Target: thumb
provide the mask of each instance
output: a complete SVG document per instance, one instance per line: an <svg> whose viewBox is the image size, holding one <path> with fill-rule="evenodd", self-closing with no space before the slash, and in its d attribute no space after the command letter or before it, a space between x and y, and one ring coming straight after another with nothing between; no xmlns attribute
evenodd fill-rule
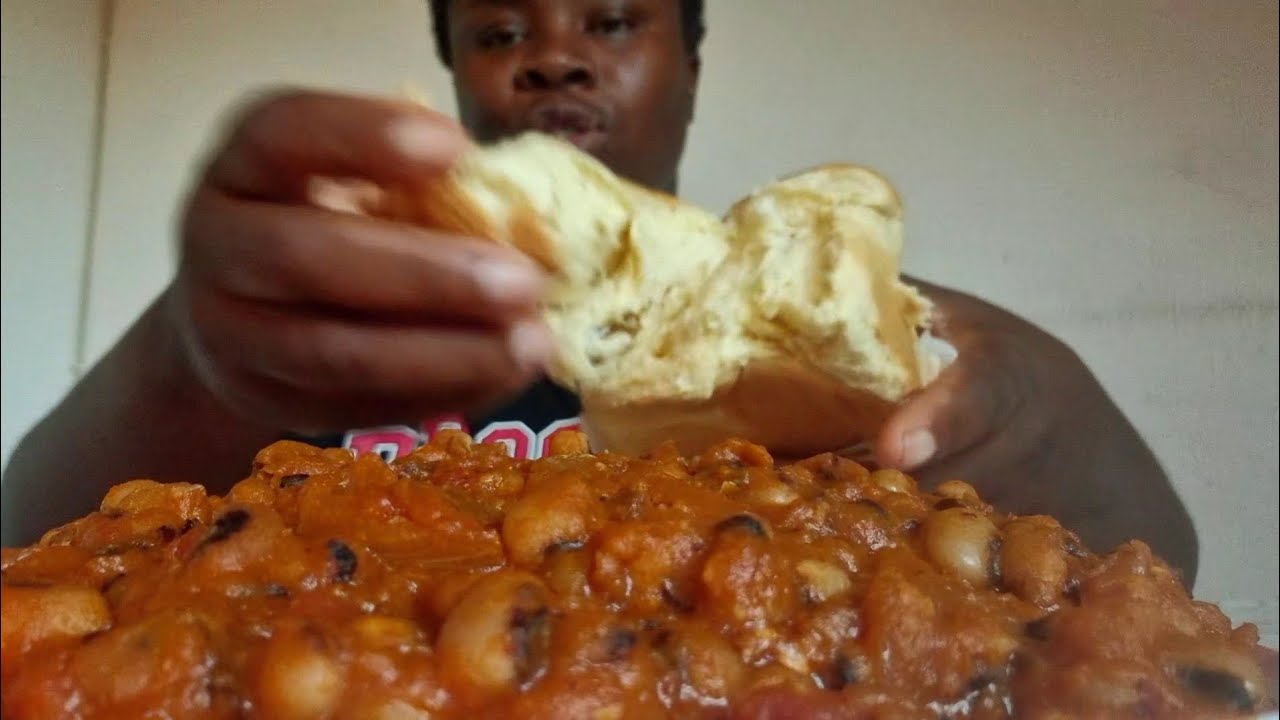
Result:
<svg viewBox="0 0 1280 720"><path fill-rule="evenodd" d="M876 460L881 466L908 471L955 456L987 441L1008 425L1019 403L1018 380L987 358L968 356L962 352L957 360L921 391L907 400L887 421L875 443Z"/></svg>

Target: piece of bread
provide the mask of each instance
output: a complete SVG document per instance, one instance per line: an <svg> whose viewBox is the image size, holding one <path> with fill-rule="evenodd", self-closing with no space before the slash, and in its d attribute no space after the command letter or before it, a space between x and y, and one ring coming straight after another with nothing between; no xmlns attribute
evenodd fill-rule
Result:
<svg viewBox="0 0 1280 720"><path fill-rule="evenodd" d="M825 165L769 184L737 203L724 218L618 178L593 157L552 136L530 133L473 150L445 177L425 187L389 195L379 214L503 242L521 250L548 268L555 280L544 311L559 347L549 375L582 397L584 425L596 449L640 454L670 439L689 454L729 437L747 438L787 458L843 448L871 439L897 403L931 379L937 365L918 340L928 324L931 303L898 277L903 231L901 202L888 182L870 169L844 164Z"/></svg>

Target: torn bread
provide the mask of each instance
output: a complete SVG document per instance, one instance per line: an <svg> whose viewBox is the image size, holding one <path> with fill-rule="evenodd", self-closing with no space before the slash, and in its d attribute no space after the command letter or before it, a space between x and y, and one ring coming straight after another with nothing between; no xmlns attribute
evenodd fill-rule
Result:
<svg viewBox="0 0 1280 720"><path fill-rule="evenodd" d="M919 340L928 323L930 302L898 276L903 243L902 205L892 186L874 171L853 165L831 164L776 181L741 200L722 218L680 200L627 182L569 143L535 132L470 151L446 176L423 188L389 195L379 214L506 243L528 254L551 272L553 281L544 315L557 341L558 354L548 372L554 380L577 393L583 402L583 424L596 449L639 454L669 440L690 454L729 437L743 437L788 457L844 448L871 439L898 402L930 380L938 366Z"/></svg>

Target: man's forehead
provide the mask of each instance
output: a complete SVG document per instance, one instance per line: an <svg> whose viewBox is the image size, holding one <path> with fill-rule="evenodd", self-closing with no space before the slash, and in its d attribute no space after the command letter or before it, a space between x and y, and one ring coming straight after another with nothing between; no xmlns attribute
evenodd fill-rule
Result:
<svg viewBox="0 0 1280 720"><path fill-rule="evenodd" d="M473 7L520 7L528 4L528 0L446 0L452 9L465 9Z"/></svg>
<svg viewBox="0 0 1280 720"><path fill-rule="evenodd" d="M529 0L450 0L451 4L456 7L479 6L499 6L503 7L527 5Z"/></svg>
<svg viewBox="0 0 1280 720"><path fill-rule="evenodd" d="M460 9L475 8L525 8L540 4L546 6L584 6L592 4L592 0L448 0L451 7Z"/></svg>
<svg viewBox="0 0 1280 720"><path fill-rule="evenodd" d="M531 0L450 0L452 6L459 9L492 7L505 8L520 8L532 6L536 3ZM574 0L549 0L550 1L543 4L574 4Z"/></svg>

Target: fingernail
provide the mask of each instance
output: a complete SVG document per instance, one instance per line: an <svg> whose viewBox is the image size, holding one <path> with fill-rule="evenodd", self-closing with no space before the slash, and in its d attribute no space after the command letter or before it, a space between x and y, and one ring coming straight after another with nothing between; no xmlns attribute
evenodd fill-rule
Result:
<svg viewBox="0 0 1280 720"><path fill-rule="evenodd" d="M511 262L486 260L481 262L473 268L474 277L482 293L492 300L501 303L512 303L533 302L537 300L543 287L543 279L535 267Z"/></svg>
<svg viewBox="0 0 1280 720"><path fill-rule="evenodd" d="M513 355L522 366L530 368L541 368L547 364L551 358L554 351L554 341L549 330L543 323L535 321L523 321L518 323L511 329L508 340L509 346Z"/></svg>
<svg viewBox="0 0 1280 720"><path fill-rule="evenodd" d="M458 135L445 125L416 117L406 117L394 121L387 129L388 139L393 148L409 159L430 162L449 162L462 150L463 144Z"/></svg>
<svg viewBox="0 0 1280 720"><path fill-rule="evenodd" d="M931 432L925 429L917 429L904 434L902 441L903 450L902 454L904 469L908 470L913 469L929 461L937 450L936 441Z"/></svg>

